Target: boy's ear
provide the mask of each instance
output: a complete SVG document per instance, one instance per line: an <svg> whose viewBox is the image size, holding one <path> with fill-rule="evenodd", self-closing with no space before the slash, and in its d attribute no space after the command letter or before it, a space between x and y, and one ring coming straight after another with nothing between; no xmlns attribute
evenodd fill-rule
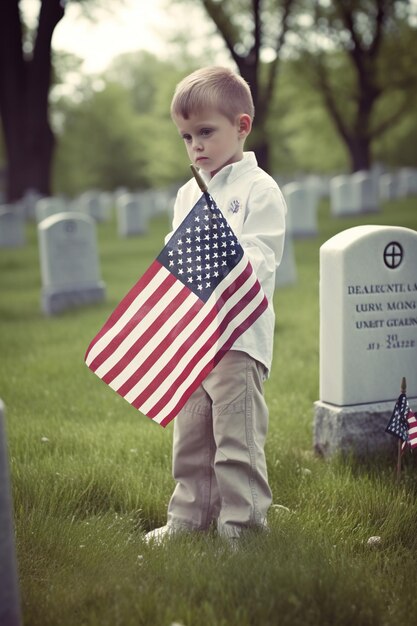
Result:
<svg viewBox="0 0 417 626"><path fill-rule="evenodd" d="M251 117L247 114L240 114L238 120L238 126L239 134L244 137L245 137L250 133L252 126L252 122Z"/></svg>

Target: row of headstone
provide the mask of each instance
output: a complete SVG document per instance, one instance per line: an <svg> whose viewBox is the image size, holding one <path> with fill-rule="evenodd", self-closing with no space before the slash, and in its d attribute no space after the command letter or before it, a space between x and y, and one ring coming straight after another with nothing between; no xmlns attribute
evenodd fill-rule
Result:
<svg viewBox="0 0 417 626"><path fill-rule="evenodd" d="M392 446L393 438L384 432L399 393L402 378L406 377L408 398L417 401L417 232L409 228L368 225L348 229L336 235L320 247L320 400L315 403L314 443L316 450L326 456L339 452L364 455L371 452L384 450Z"/></svg>
<svg viewBox="0 0 417 626"><path fill-rule="evenodd" d="M379 211L379 196L374 178L370 172L357 172L351 175L342 175L332 178L330 182L330 200L331 214L334 216L342 216L366 213L374 213Z"/></svg>

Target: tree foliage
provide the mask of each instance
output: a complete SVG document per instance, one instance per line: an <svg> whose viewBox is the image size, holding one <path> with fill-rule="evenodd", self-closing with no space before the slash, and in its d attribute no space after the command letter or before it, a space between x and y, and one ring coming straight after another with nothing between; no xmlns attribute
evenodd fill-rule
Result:
<svg viewBox="0 0 417 626"><path fill-rule="evenodd" d="M352 171L369 168L372 161L372 144L402 119L403 115L415 104L417 93L417 31L410 18L412 7L410 0L354 0L350 2L335 0L328 2L321 0L304 2L299 22L307 25L299 29L298 45L300 50L299 71L321 95L325 108L348 152Z"/></svg>

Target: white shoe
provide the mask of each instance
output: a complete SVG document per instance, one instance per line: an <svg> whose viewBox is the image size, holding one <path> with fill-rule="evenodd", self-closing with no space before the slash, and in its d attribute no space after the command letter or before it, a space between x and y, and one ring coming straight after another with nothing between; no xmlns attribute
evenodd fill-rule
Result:
<svg viewBox="0 0 417 626"><path fill-rule="evenodd" d="M162 544L165 540L171 537L176 532L177 532L175 528L166 524L165 526L155 529L145 534L144 539L146 543L152 543L158 545Z"/></svg>

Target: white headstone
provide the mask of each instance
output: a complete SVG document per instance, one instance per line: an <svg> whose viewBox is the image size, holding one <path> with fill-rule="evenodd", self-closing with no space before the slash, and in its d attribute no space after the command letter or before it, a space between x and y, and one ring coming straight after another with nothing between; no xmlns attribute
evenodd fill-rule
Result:
<svg viewBox="0 0 417 626"><path fill-rule="evenodd" d="M280 264L277 270L276 275L275 287L278 288L296 283L297 279L297 274L294 250L292 235L287 228L285 235L285 238L283 256Z"/></svg>
<svg viewBox="0 0 417 626"><path fill-rule="evenodd" d="M417 194L417 169L409 167L399 168L398 175L398 193L399 197L407 197L412 196Z"/></svg>
<svg viewBox="0 0 417 626"><path fill-rule="evenodd" d="M6 626L20 626L21 620L17 568L15 547L12 499L10 483L8 457L6 442L6 434L4 422L4 405L0 399L0 624Z"/></svg>
<svg viewBox="0 0 417 626"><path fill-rule="evenodd" d="M353 204L358 213L378 212L379 210L377 189L374 176L370 171L358 171L351 175L351 181L353 197Z"/></svg>
<svg viewBox="0 0 417 626"><path fill-rule="evenodd" d="M46 197L38 200L36 203L35 212L36 210L36 220L38 223L47 218L51 216L68 210L66 201L60 197Z"/></svg>
<svg viewBox="0 0 417 626"><path fill-rule="evenodd" d="M140 194L126 194L118 199L117 219L118 223L118 232L121 237L126 237L145 234L148 232L149 213L146 206L140 200Z"/></svg>
<svg viewBox="0 0 417 626"><path fill-rule="evenodd" d="M38 226L42 284L42 307L44 312L49 315L58 313L69 308L103 300L105 296L105 286L101 279L100 274L95 222L91 217L76 213L66 212L43 220Z"/></svg>
<svg viewBox="0 0 417 626"><path fill-rule="evenodd" d="M354 214L358 212L358 208L355 204L354 197L352 190L351 177L347 175L340 175L330 179L330 206L332 215L336 217Z"/></svg>
<svg viewBox="0 0 417 626"><path fill-rule="evenodd" d="M379 443L385 445L390 436L385 434L385 426L399 393L402 376L407 379L407 393L409 398L417 398L417 232L403 227L373 226L369 225L356 227L343 231L326 242L320 249L320 400L316 405L315 446L323 453L336 451L338 446L353 452L359 447L363 452Z"/></svg>
<svg viewBox="0 0 417 626"><path fill-rule="evenodd" d="M0 208L0 248L11 248L23 246L25 242L25 223L24 218L21 212L17 209L19 208L6 205L2 205Z"/></svg>
<svg viewBox="0 0 417 626"><path fill-rule="evenodd" d="M315 236L317 233L317 205L318 199L316 193L312 192L308 186L302 183L289 183L283 187L282 191L286 201L288 209L287 220L288 218L288 227L293 237Z"/></svg>
<svg viewBox="0 0 417 626"><path fill-rule="evenodd" d="M359 226L341 232L322 245L320 252L320 400L341 406L394 400L397 396L401 379L404 375L409 381L408 393L417 398L417 232L407 228L382 226Z"/></svg>
<svg viewBox="0 0 417 626"><path fill-rule="evenodd" d="M396 199L398 196L398 185L396 177L390 173L382 174L379 180L379 196L381 200L388 201Z"/></svg>
<svg viewBox="0 0 417 626"><path fill-rule="evenodd" d="M104 222L110 220L111 205L107 197L100 192L96 191L89 191L82 194L78 199L78 205L80 210L91 217L97 222Z"/></svg>

